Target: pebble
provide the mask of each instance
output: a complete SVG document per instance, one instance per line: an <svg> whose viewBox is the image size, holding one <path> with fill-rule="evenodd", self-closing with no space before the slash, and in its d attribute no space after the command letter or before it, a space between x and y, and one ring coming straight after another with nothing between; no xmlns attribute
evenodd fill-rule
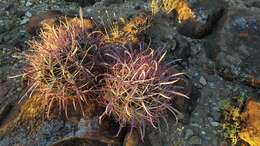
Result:
<svg viewBox="0 0 260 146"><path fill-rule="evenodd" d="M216 146L218 145L218 140L215 138L212 139L212 144Z"/></svg>
<svg viewBox="0 0 260 146"><path fill-rule="evenodd" d="M198 125L200 124L194 123L189 124L193 127L197 127L200 128L202 126Z"/></svg>
<svg viewBox="0 0 260 146"><path fill-rule="evenodd" d="M215 121L214 120L212 117L208 117L209 122L211 126L215 127L219 126L220 123Z"/></svg>
<svg viewBox="0 0 260 146"><path fill-rule="evenodd" d="M170 45L172 50L174 51L176 49L177 45L177 44L176 40L171 40Z"/></svg>
<svg viewBox="0 0 260 146"><path fill-rule="evenodd" d="M192 129L186 129L185 132L185 139L187 139L193 135L194 133Z"/></svg>
<svg viewBox="0 0 260 146"><path fill-rule="evenodd" d="M212 121L211 123L210 121L211 126L216 127L220 126L219 125L219 122Z"/></svg>
<svg viewBox="0 0 260 146"><path fill-rule="evenodd" d="M202 141L200 137L198 136L192 136L189 140L190 144L195 145L201 145L202 143Z"/></svg>
<svg viewBox="0 0 260 146"><path fill-rule="evenodd" d="M27 7L31 6L33 4L29 1L27 1L25 5Z"/></svg>
<svg viewBox="0 0 260 146"><path fill-rule="evenodd" d="M87 8L86 11L88 13L92 13L93 9L91 8Z"/></svg>
<svg viewBox="0 0 260 146"><path fill-rule="evenodd" d="M22 88L20 87L15 90L19 91L17 92L22 91Z"/></svg>
<svg viewBox="0 0 260 146"><path fill-rule="evenodd" d="M24 14L28 17L32 17L32 14L28 11Z"/></svg>
<svg viewBox="0 0 260 146"><path fill-rule="evenodd" d="M21 25L26 24L29 20L29 18L25 17L20 23Z"/></svg>
<svg viewBox="0 0 260 146"><path fill-rule="evenodd" d="M211 82L209 84L210 88L215 88L215 84Z"/></svg>
<svg viewBox="0 0 260 146"><path fill-rule="evenodd" d="M221 113L219 112L214 112L212 116L213 116L214 121L220 121L221 115Z"/></svg>
<svg viewBox="0 0 260 146"><path fill-rule="evenodd" d="M199 113L194 113L194 116L199 116Z"/></svg>
<svg viewBox="0 0 260 146"><path fill-rule="evenodd" d="M199 80L200 84L204 86L206 86L207 85L207 81L206 80L202 75Z"/></svg>

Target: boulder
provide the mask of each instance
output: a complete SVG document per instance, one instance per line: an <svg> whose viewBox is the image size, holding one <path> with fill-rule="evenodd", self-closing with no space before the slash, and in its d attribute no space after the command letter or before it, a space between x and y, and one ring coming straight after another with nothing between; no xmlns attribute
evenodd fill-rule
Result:
<svg viewBox="0 0 260 146"><path fill-rule="evenodd" d="M34 35L37 34L38 34L44 23L50 25L52 25L58 22L59 17L63 16L64 14L60 11L54 10L50 10L48 11L39 13L38 15L34 15L29 21L29 22L26 27L27 32Z"/></svg>
<svg viewBox="0 0 260 146"><path fill-rule="evenodd" d="M196 18L193 20L189 20L182 22L178 25L177 30L179 33L183 35L191 38L198 39L202 38L210 34L223 14L225 6L225 4L222 0L218 1L206 0L198 0L196 1L190 2L191 8Z"/></svg>
<svg viewBox="0 0 260 146"><path fill-rule="evenodd" d="M35 15L30 19L28 24L26 27L27 32L33 35L38 35L42 29L43 30L44 30L46 25L51 26L57 26L64 23L66 24L68 21L68 24L72 24L75 23L76 20L73 18L78 18L78 16L71 15L67 15L57 10L49 10L49 11L38 13L40 14ZM93 28L93 24L92 23L88 17L83 17L83 25L88 28L90 29Z"/></svg>
<svg viewBox="0 0 260 146"><path fill-rule="evenodd" d="M217 70L218 74L227 80L236 80L254 87L259 87L260 69L260 56L259 58L260 50L259 48L260 44L260 9L234 8L227 13L223 18L220 23L219 28L213 36L208 38L208 39L205 43L205 48L207 56L216 62Z"/></svg>
<svg viewBox="0 0 260 146"><path fill-rule="evenodd" d="M246 2L246 6L249 7L251 7L260 8L260 1L256 0L247 0Z"/></svg>
<svg viewBox="0 0 260 146"><path fill-rule="evenodd" d="M240 138L247 142L252 146L259 146L260 144L260 103L256 102L252 100L249 100L246 105L246 111L242 113L241 117L244 122L245 126L240 132L239 135Z"/></svg>

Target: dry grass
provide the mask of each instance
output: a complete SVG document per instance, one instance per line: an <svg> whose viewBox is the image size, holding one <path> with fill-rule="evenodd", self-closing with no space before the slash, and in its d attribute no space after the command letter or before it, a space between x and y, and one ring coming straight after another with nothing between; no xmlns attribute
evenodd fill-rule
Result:
<svg viewBox="0 0 260 146"><path fill-rule="evenodd" d="M133 43L133 44L138 42L138 36L139 34L150 26L151 17L147 15L143 14L139 14L141 15L136 16L129 20L128 21L121 17L119 21L111 21L110 19L106 20L107 22L106 26L103 19L102 21L104 25L103 26L104 31L103 36L104 36L102 40L103 43L115 43L122 44Z"/></svg>
<svg viewBox="0 0 260 146"><path fill-rule="evenodd" d="M182 77L183 73L178 73L173 69L166 66L163 60L166 53L158 53L151 49L147 49L140 51L132 49L126 49L122 52L117 54L114 50L110 53L106 53L106 56L111 58L114 61L107 64L111 71L105 75L104 79L105 85L103 88L104 93L102 102L106 107L105 112L100 117L100 121L104 115L110 115L120 123L120 127L130 126L132 131L133 128L139 128L142 138L144 137L146 125L151 125L156 128L157 128L161 119L165 119L168 110L176 117L176 122L180 113L172 104L176 98L189 98L179 91L184 88L177 83L183 81Z"/></svg>
<svg viewBox="0 0 260 146"><path fill-rule="evenodd" d="M150 5L153 15L154 15L160 11L161 9L164 12L169 13L175 10L176 11L178 15L177 17L179 21L183 21L196 18L195 17L195 16L191 9L190 9L188 4L186 0L161 0L160 2L157 0L151 0Z"/></svg>

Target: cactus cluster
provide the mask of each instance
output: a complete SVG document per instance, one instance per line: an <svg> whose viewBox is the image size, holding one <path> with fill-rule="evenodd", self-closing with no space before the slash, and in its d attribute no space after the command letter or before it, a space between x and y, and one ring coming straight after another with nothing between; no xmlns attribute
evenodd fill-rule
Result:
<svg viewBox="0 0 260 146"><path fill-rule="evenodd" d="M44 105L48 116L57 111L64 114L68 117L68 109L74 108L81 111L82 116L87 116L85 110L89 103L94 103L104 108L104 112L100 116L100 123L105 115L111 117L120 124L120 129L124 127L139 128L142 138L144 137L145 125L150 125L157 128L160 120L165 118L168 112L170 112L177 118L180 113L178 109L174 106L175 100L179 98L188 98L183 89L187 80L183 75L173 68L168 66L164 59L167 52L155 50L145 45L138 45L138 32L146 28L148 19L143 15L124 23L125 24L119 31L119 35L113 39L113 32L104 32L93 25L93 20L89 20L81 18L69 19L57 26L46 26L39 36L39 38L29 42L32 51L27 56L28 66L25 71L24 76L28 81L28 93L33 94L37 93ZM134 42L128 37L135 38Z"/></svg>

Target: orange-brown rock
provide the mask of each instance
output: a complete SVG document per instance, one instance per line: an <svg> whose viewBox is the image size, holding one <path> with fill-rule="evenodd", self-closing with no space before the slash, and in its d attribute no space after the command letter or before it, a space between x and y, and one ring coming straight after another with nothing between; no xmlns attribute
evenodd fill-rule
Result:
<svg viewBox="0 0 260 146"><path fill-rule="evenodd" d="M136 146L140 145L141 142L140 137L137 132L137 131L134 130L131 134L129 133L126 134L124 141L124 146Z"/></svg>
<svg viewBox="0 0 260 146"><path fill-rule="evenodd" d="M132 134L129 130L126 134L124 139L123 146L150 146L152 145L150 140L146 135L142 141L141 138L140 134L139 134L137 129L133 129Z"/></svg>
<svg viewBox="0 0 260 146"><path fill-rule="evenodd" d="M58 25L62 23L67 24L72 24L81 22L80 19L73 19L78 17L70 15L66 15L59 11L55 10L49 10L51 11L43 12L41 13L32 17L26 27L27 32L33 35L35 35L39 34L40 30L42 29L44 30L46 26L53 26ZM88 29L92 29L93 27L92 21L91 20L87 18L83 18L83 24L84 28Z"/></svg>
<svg viewBox="0 0 260 146"><path fill-rule="evenodd" d="M260 103L257 102L252 100L249 100L246 105L246 110L243 114L242 112L242 119L245 123L245 127L243 128L239 134L239 137L250 144L252 146L260 146Z"/></svg>
<svg viewBox="0 0 260 146"><path fill-rule="evenodd" d="M58 22L59 16L60 18L63 14L62 12L55 10L50 10L50 11L39 13L39 14L32 17L31 18L29 22L26 27L27 32L31 34L32 34L36 35L35 34L39 33L40 29L42 28L43 24L53 25Z"/></svg>
<svg viewBox="0 0 260 146"><path fill-rule="evenodd" d="M260 80L253 77L251 78L249 78L247 82L248 82L249 85L256 88L260 88Z"/></svg>

